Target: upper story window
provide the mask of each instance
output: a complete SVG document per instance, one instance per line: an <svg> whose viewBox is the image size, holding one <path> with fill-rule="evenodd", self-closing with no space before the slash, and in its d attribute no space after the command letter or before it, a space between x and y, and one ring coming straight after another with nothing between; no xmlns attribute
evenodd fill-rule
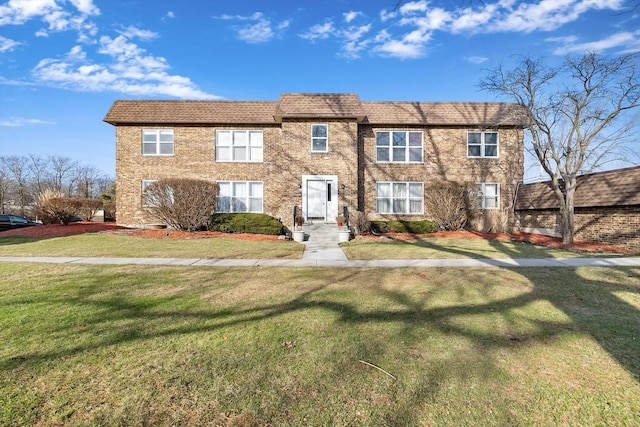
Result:
<svg viewBox="0 0 640 427"><path fill-rule="evenodd" d="M422 182L376 182L376 212L386 214L422 214L424 210L424 186Z"/></svg>
<svg viewBox="0 0 640 427"><path fill-rule="evenodd" d="M312 124L311 147L311 152L328 152L328 125L324 124Z"/></svg>
<svg viewBox="0 0 640 427"><path fill-rule="evenodd" d="M225 162L263 162L263 131L251 130L218 130L216 133L216 161Z"/></svg>
<svg viewBox="0 0 640 427"><path fill-rule="evenodd" d="M498 157L498 132L468 132L467 137L468 157Z"/></svg>
<svg viewBox="0 0 640 427"><path fill-rule="evenodd" d="M169 156L174 154L174 133L172 129L144 129L142 137L142 155L165 155Z"/></svg>
<svg viewBox="0 0 640 427"><path fill-rule="evenodd" d="M481 193L481 209L498 209L500 206L499 187L499 183L481 183L477 185L479 185Z"/></svg>
<svg viewBox="0 0 640 427"><path fill-rule="evenodd" d="M419 131L380 131L376 133L376 162L423 162L423 132Z"/></svg>

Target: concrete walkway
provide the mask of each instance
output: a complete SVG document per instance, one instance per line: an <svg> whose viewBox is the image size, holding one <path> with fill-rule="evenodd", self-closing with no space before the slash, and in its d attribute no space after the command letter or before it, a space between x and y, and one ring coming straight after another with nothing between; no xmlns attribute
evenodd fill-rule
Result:
<svg viewBox="0 0 640 427"><path fill-rule="evenodd" d="M207 259L185 258L119 258L97 257L20 257L0 256L0 262L33 262L63 264L124 265L130 264L135 265L192 266L227 267L357 267L387 268L410 267L569 267L592 266L640 266L640 257L592 258L497 259L409 259L387 260L348 260L338 243L338 227L334 224L309 224L304 226L306 237L304 242L305 248L302 259Z"/></svg>
<svg viewBox="0 0 640 427"><path fill-rule="evenodd" d="M304 242L305 248L303 255L303 260L328 261L347 261L347 257L339 245L338 236L338 228L336 224L307 224L303 227L306 237Z"/></svg>

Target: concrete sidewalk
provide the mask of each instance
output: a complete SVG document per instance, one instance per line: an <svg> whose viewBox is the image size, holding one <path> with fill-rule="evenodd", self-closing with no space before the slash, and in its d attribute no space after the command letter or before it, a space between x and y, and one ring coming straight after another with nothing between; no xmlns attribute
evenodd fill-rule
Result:
<svg viewBox="0 0 640 427"><path fill-rule="evenodd" d="M121 265L191 266L208 267L290 267L375 268L421 267L570 267L593 266L609 267L618 266L640 266L640 257L598 258L555 258L533 259L414 259L392 260L344 260L322 259L205 259L183 258L120 258L86 257L0 257L0 262L30 262L64 264Z"/></svg>

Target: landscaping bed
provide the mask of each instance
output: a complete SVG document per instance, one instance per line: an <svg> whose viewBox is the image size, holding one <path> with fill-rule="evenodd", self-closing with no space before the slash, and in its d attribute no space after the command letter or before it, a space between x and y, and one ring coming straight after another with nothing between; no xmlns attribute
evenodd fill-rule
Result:
<svg viewBox="0 0 640 427"><path fill-rule="evenodd" d="M45 225L0 232L0 237L5 237L19 235L37 238L59 237L87 233L109 232L110 233L132 235L151 238L180 239L192 239L226 237L254 241L267 241L278 240L279 236L271 235L215 232L211 231L188 232L168 229L138 229L121 227L113 223L78 222L67 225ZM577 241L570 245L563 245L560 238L524 232L515 232L511 234L471 232L467 231L440 231L426 234L384 233L384 237L400 240L406 240L418 238L440 238L481 239L493 239L505 241L515 241L526 242L541 246L589 252L630 253L629 251L619 247L595 242ZM374 235L367 235L358 237L368 239L381 237Z"/></svg>

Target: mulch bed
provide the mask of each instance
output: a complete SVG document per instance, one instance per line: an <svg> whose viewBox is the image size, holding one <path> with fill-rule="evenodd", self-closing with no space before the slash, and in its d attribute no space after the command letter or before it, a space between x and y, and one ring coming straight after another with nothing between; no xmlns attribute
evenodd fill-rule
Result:
<svg viewBox="0 0 640 427"><path fill-rule="evenodd" d="M87 233L95 233L102 232L131 235L150 238L193 239L227 237L244 240L263 241L278 240L278 236L250 234L234 234L206 231L192 232L164 229L134 229L121 227L113 223L78 222L67 225L44 225L0 232L0 237L19 235L37 238L59 237ZM631 252L619 247L598 243L582 241L576 241L570 245L563 245L559 238L530 233L516 232L509 234L472 232L466 231L447 231L419 235L402 233L393 233L384 236L399 240L405 240L424 237L434 238L443 237L469 239L496 239L506 241L519 241L552 248L559 248L590 252L602 252L626 254ZM378 236L362 236L362 238L378 238Z"/></svg>

